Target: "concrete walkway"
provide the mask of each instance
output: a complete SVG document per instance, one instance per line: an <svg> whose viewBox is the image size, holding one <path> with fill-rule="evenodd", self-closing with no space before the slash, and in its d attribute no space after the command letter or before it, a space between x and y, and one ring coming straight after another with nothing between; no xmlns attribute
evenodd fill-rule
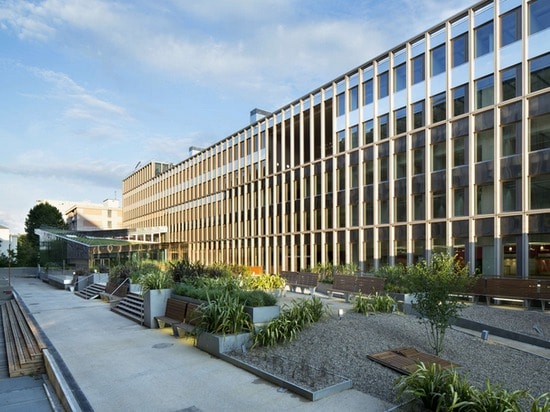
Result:
<svg viewBox="0 0 550 412"><path fill-rule="evenodd" d="M75 400L74 409L101 411L232 411L279 411L284 410L307 411L361 411L376 412L391 409L392 405L353 389L313 402L279 388L253 375L205 353L194 347L192 338L186 339L176 338L170 334L170 330L148 329L110 311L108 304L99 300L86 301L66 291L54 288L36 278L14 278L11 283L44 333L50 350L67 380Z"/></svg>

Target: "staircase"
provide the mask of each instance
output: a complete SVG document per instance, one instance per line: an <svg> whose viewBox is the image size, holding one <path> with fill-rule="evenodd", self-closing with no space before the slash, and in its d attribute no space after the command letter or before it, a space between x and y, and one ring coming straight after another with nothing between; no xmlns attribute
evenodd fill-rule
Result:
<svg viewBox="0 0 550 412"><path fill-rule="evenodd" d="M116 305L111 308L112 311L133 320L143 326L144 321L144 317L143 300L142 296L137 294L132 293L128 293L124 298L119 301Z"/></svg>
<svg viewBox="0 0 550 412"><path fill-rule="evenodd" d="M95 299L99 297L101 293L105 292L105 285L95 283L81 290L75 292L75 295L87 300Z"/></svg>

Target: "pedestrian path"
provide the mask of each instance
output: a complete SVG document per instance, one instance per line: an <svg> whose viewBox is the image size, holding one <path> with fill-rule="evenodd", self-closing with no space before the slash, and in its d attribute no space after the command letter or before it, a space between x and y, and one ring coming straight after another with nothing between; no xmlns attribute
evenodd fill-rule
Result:
<svg viewBox="0 0 550 412"><path fill-rule="evenodd" d="M144 411L279 411L284 410L307 411L360 411L379 412L389 410L393 405L352 389L312 402L290 392L282 391L278 387L195 348L192 338L186 339L176 338L169 333L169 329L147 329L109 310L109 305L99 300L86 301L67 291L56 289L35 278L16 278L12 283L32 315L59 356L60 370L65 370L69 376L68 383L82 410L105 411L121 410Z"/></svg>

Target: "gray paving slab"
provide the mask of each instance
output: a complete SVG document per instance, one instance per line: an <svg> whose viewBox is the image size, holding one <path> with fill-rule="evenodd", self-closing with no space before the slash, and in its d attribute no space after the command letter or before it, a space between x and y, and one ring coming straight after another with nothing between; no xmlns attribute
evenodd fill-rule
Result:
<svg viewBox="0 0 550 412"><path fill-rule="evenodd" d="M16 290L50 342L92 409L97 412L119 410L148 411L276 411L286 410L307 411L364 411L375 412L388 410L392 405L353 389L313 402L279 388L249 373L205 353L194 347L192 338L185 339L172 337L169 329L148 329L110 311L109 305L99 300L86 301L67 291L56 289L35 278L16 278L12 282Z"/></svg>

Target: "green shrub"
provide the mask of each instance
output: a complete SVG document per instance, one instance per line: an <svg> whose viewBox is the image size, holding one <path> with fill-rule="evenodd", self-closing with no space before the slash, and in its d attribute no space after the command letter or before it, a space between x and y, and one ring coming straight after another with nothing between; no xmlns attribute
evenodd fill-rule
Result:
<svg viewBox="0 0 550 412"><path fill-rule="evenodd" d="M409 292L407 277L407 268L403 265L399 264L394 266L388 265L380 267L376 273L377 277L385 278L384 289L386 292L405 293Z"/></svg>
<svg viewBox="0 0 550 412"><path fill-rule="evenodd" d="M150 290L163 289L169 289L174 286L174 282L171 273L167 271L162 271L158 269L148 272L144 273L139 277L138 282L142 288L142 294Z"/></svg>
<svg viewBox="0 0 550 412"><path fill-rule="evenodd" d="M275 290L281 289L285 287L285 279L278 275L264 274L259 275L251 275L243 276L241 280L243 289L256 290L262 290L266 291Z"/></svg>
<svg viewBox="0 0 550 412"><path fill-rule="evenodd" d="M270 347L280 343L291 342L303 328L309 324L319 321L324 316L328 313L326 305L316 296L311 299L304 299L300 301L293 301L290 306L286 305L278 317L269 322L255 333L253 346L261 346Z"/></svg>
<svg viewBox="0 0 550 412"><path fill-rule="evenodd" d="M391 296L387 295L381 295L377 293L373 295L369 295L365 296L359 293L352 301L353 309L356 313L366 314L374 312L385 313L391 313L396 307L396 302Z"/></svg>
<svg viewBox="0 0 550 412"><path fill-rule="evenodd" d="M472 411L480 412L491 411L521 412L523 409L521 406L521 400L527 398L528 391L524 390L518 390L510 392L497 385L492 387L488 379L487 381L485 390L473 390L471 393L471 399L473 403Z"/></svg>
<svg viewBox="0 0 550 412"><path fill-rule="evenodd" d="M199 311L201 315L198 327L200 331L204 331L219 334L233 334L251 330L252 326L249 316L244 309L244 305L239 300L237 296L233 295L228 292L224 292L215 298L208 297L206 302L199 307Z"/></svg>

